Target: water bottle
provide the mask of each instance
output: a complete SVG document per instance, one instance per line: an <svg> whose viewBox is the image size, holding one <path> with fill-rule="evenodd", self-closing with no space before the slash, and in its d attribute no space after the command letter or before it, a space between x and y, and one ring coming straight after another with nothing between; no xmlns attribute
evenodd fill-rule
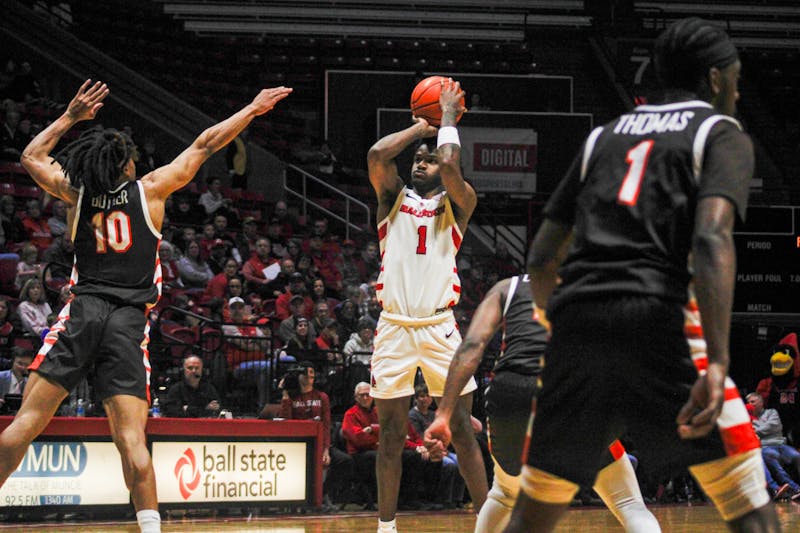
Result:
<svg viewBox="0 0 800 533"><path fill-rule="evenodd" d="M151 412L151 416L154 418L160 418L161 416L159 401L157 397L153 400Z"/></svg>
<svg viewBox="0 0 800 533"><path fill-rule="evenodd" d="M81 417L85 417L85 404L83 399L78 399L76 409L76 415L74 416Z"/></svg>

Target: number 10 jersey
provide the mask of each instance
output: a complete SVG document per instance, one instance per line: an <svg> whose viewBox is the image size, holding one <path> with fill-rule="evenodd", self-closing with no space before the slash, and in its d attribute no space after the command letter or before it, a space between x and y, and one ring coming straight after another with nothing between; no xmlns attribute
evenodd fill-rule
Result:
<svg viewBox="0 0 800 533"><path fill-rule="evenodd" d="M140 180L125 182L113 190L93 197L86 196L84 187L80 191L72 229L72 236L75 247L75 262L72 274L72 292L77 295L90 294L118 303L150 307L157 302L161 292L161 271L158 251L161 235L151 221L143 187Z"/></svg>

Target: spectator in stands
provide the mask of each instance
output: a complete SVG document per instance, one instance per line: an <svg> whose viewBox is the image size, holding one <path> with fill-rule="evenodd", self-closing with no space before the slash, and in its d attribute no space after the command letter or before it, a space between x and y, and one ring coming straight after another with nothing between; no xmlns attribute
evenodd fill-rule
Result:
<svg viewBox="0 0 800 533"><path fill-rule="evenodd" d="M343 285L351 285L358 286L368 278L366 266L363 259L360 255L355 254L356 247L353 240L347 239L342 242L341 251L341 255L336 259L335 264L342 275L342 279Z"/></svg>
<svg viewBox="0 0 800 533"><path fill-rule="evenodd" d="M786 439L783 434L783 427L778 412L774 409L765 409L763 397L757 392L747 394L746 399L751 415L752 424L761 442L763 459L773 478L779 485L788 484L791 490L791 500L800 502L800 486L784 468L786 466L793 470L794 476L800 475L800 452L786 443Z"/></svg>
<svg viewBox="0 0 800 533"><path fill-rule="evenodd" d="M321 241L320 249L326 260L332 261L342 253L338 241L338 237L332 234L329 230L329 223L327 218L323 217L318 217L314 222L311 234L307 240L303 243L303 251L311 255L312 250L311 241L313 237L318 237Z"/></svg>
<svg viewBox="0 0 800 533"><path fill-rule="evenodd" d="M330 502L345 503L349 502L349 485L353 477L354 465L352 457L348 454L331 446L331 409L328 394L314 388L316 374L313 364L309 361L301 361L293 372L299 374L296 378L298 388L287 388L287 380L284 376L279 383L282 394L280 410L278 416L285 419L320 421L323 426L322 459L324 482L323 489L325 500L325 506L329 508Z"/></svg>
<svg viewBox="0 0 800 533"><path fill-rule="evenodd" d="M19 142L21 135L18 130L18 126L20 119L20 113L15 110L6 112L5 120L0 130L0 159L10 161L18 161L25 146Z"/></svg>
<svg viewBox="0 0 800 533"><path fill-rule="evenodd" d="M374 275L376 278L380 270L380 255L378 243L370 241L364 245L364 249L361 253L361 257L364 262L364 265L366 269L366 279L371 279Z"/></svg>
<svg viewBox="0 0 800 533"><path fill-rule="evenodd" d="M138 175L144 175L164 165L164 161L160 154L156 151L156 143L153 137L148 136L142 144L142 148L139 154L139 158L136 164ZM189 223L196 223L197 219Z"/></svg>
<svg viewBox="0 0 800 533"><path fill-rule="evenodd" d="M326 302L328 306L328 311L331 317L334 317L333 310L340 302L335 298L330 297L324 279L318 278L313 280L312 285L311 298L315 303Z"/></svg>
<svg viewBox="0 0 800 533"><path fill-rule="evenodd" d="M310 256L303 254L299 258L295 265L296 271L302 275L304 282L307 286L310 286L314 280L320 277L320 275Z"/></svg>
<svg viewBox="0 0 800 533"><path fill-rule="evenodd" d="M374 349L373 341L376 324L370 317L363 317L358 320L357 327L357 331L352 333L350 337L344 345L343 352L346 360L351 367L355 364L360 364L368 368L370 364L371 356Z"/></svg>
<svg viewBox="0 0 800 533"><path fill-rule="evenodd" d="M19 70L7 89L7 96L16 102L30 102L42 97L41 89L38 81L33 74L31 64L24 60L20 65Z"/></svg>
<svg viewBox="0 0 800 533"><path fill-rule="evenodd" d="M49 278L53 280L62 281L66 281L70 278L72 271L74 259L74 245L69 234L65 233L54 237L53 242L43 253L43 262L49 264Z"/></svg>
<svg viewBox="0 0 800 533"><path fill-rule="evenodd" d="M248 259L256 254L255 245L259 237L258 232L258 226L254 217L249 216L242 219L242 232L238 233L237 234L234 240L234 245L238 250L243 261L246 262Z"/></svg>
<svg viewBox="0 0 800 533"><path fill-rule="evenodd" d="M301 317L308 321L305 310L306 301L304 297L300 295L294 295L290 301L290 308L291 316L281 321L278 331L278 335L282 342L287 343L295 333L298 320ZM318 331L310 321L308 324L308 337L311 341L316 338Z"/></svg>
<svg viewBox="0 0 800 533"><path fill-rule="evenodd" d="M249 323L246 314L244 299L237 297L232 297L228 303L231 315L231 323L222 325L222 330L225 337L225 355L229 368L234 370L243 363L251 361L265 361L271 339L266 338L263 330Z"/></svg>
<svg viewBox="0 0 800 533"><path fill-rule="evenodd" d="M197 240L197 236L195 228L191 226L185 226L174 236L173 244L175 248L176 256L178 260L183 257L186 247L189 242L194 242Z"/></svg>
<svg viewBox="0 0 800 533"><path fill-rule="evenodd" d="M271 243L269 239L265 237L261 237L256 241L255 246L256 254L252 256L246 261L242 267L242 272L247 282L247 290L258 293L262 298L269 298L273 297L268 287L271 281L277 277L277 272L270 272L278 268L278 260L271 255ZM267 271L273 264L275 267ZM273 277L268 278L267 274Z"/></svg>
<svg viewBox="0 0 800 533"><path fill-rule="evenodd" d="M317 300L314 305L310 328L318 332L322 330L329 319L334 318L334 316L330 309L329 305L326 300Z"/></svg>
<svg viewBox="0 0 800 533"><path fill-rule="evenodd" d="M58 236L62 235L66 232L67 218L67 207L65 202L59 199L57 199L52 202L52 215L47 222L50 229L51 233L54 238Z"/></svg>
<svg viewBox="0 0 800 533"><path fill-rule="evenodd" d="M229 248L233 247L234 234L229 229L229 222L227 216L220 214L216 214L213 218L212 224L214 228L214 238L223 240Z"/></svg>
<svg viewBox="0 0 800 533"><path fill-rule="evenodd" d="M280 261L281 269L276 278L269 282L266 288L269 293L269 298L276 298L286 291L290 283L290 277L295 271L294 260L287 258L285 258Z"/></svg>
<svg viewBox="0 0 800 533"><path fill-rule="evenodd" d="M7 249L13 250L12 245L24 242L28 236L24 225L21 219L17 214L17 210L14 198L9 195L4 195L0 197L0 217L2 217L2 224L5 236Z"/></svg>
<svg viewBox="0 0 800 533"><path fill-rule="evenodd" d="M42 212L39 200L34 199L27 201L26 208L26 215L22 222L26 232L27 238L41 253L52 243L52 234L48 224Z"/></svg>
<svg viewBox="0 0 800 533"><path fill-rule="evenodd" d="M184 255L178 263L178 267L181 279L185 287L190 288L205 288L214 276L208 264L204 261L200 255L200 244L194 241L187 242Z"/></svg>
<svg viewBox="0 0 800 533"><path fill-rule="evenodd" d="M204 299L207 301L214 299L220 299L224 297L228 289L228 283L230 279L238 275L239 266L235 259L230 258L225 261L223 270L211 279L206 288L204 295Z"/></svg>
<svg viewBox="0 0 800 533"><path fill-rule="evenodd" d="M177 261L174 258L174 246L169 242L163 240L159 246L159 257L161 266L163 287L167 289L182 288L183 284L180 277L180 272Z"/></svg>
<svg viewBox="0 0 800 533"><path fill-rule="evenodd" d="M342 275L335 264L335 260L339 253L325 252L323 248L323 241L321 237L317 235L312 235L309 241L310 253L314 268L320 277L325 281L325 285L335 293L340 293L343 287L342 280Z"/></svg>
<svg viewBox="0 0 800 533"><path fill-rule="evenodd" d="M203 225L202 232L198 242L199 242L201 249L201 256L207 260L210 256L212 248L218 239L215 236L215 229L213 223L208 223Z"/></svg>
<svg viewBox="0 0 800 533"><path fill-rule="evenodd" d="M282 258L286 256L287 252L286 248L287 240L283 235L283 227L277 218L272 218L269 225L267 227L267 236L270 240L272 244L272 252L274 257L278 258Z"/></svg>
<svg viewBox="0 0 800 533"><path fill-rule="evenodd" d="M313 301L307 294L305 279L301 273L297 272L290 275L290 283L286 291L276 298L275 307L275 314L278 319L283 320L291 316L290 306L289 305L292 297L298 295L303 297L305 301L305 317L310 318L313 307Z"/></svg>
<svg viewBox="0 0 800 533"><path fill-rule="evenodd" d="M210 249L210 253L207 261L212 271L216 275L220 274L224 270L226 265L229 260L233 260L238 266L239 261L230 254L230 250L226 242L220 239L216 239L212 244Z"/></svg>
<svg viewBox="0 0 800 533"><path fill-rule="evenodd" d="M465 484L463 479L460 475L458 468L457 455L453 452L448 450L442 458L441 465L441 470L436 477L437 490L430 495L432 500L438 501L448 508L455 508L462 502L464 494ZM423 435L435 418L435 411L431 409L433 401L425 382L414 387L414 405L409 412L409 420L417 435Z"/></svg>
<svg viewBox="0 0 800 533"><path fill-rule="evenodd" d="M285 238L289 239L300 230L300 225L294 216L289 213L287 204L282 199L276 202L272 216L278 220L282 227L282 233Z"/></svg>
<svg viewBox="0 0 800 533"><path fill-rule="evenodd" d="M314 339L309 333L309 321L304 317L301 316L296 319L294 333L281 350L290 356L292 356L299 360L311 358L312 352L312 346Z"/></svg>
<svg viewBox="0 0 800 533"><path fill-rule="evenodd" d="M338 334L340 338L349 339L358 329L358 310L356 305L351 299L345 299L333 309L338 322Z"/></svg>
<svg viewBox="0 0 800 533"><path fill-rule="evenodd" d="M377 413L373 405L373 399L370 394L370 385L364 381L356 385L354 395L356 403L345 412L342 424L342 434L346 443L347 451L354 458L356 477L372 488L367 504L371 505L374 501L376 479L375 466L380 430ZM402 454L401 503L398 508L409 509L419 509L423 506L417 502L415 494L418 486L419 474L422 464L422 448L414 446L404 448Z"/></svg>
<svg viewBox="0 0 800 533"><path fill-rule="evenodd" d="M0 295L0 357L6 358L10 353L10 351L13 346L14 337L17 332L12 322L13 311L11 304L6 296Z"/></svg>
<svg viewBox="0 0 800 533"><path fill-rule="evenodd" d="M17 264L14 285L15 290L19 291L26 282L31 279L36 279L43 280L44 265L38 261L38 250L32 243L26 243L20 251L20 260Z"/></svg>
<svg viewBox="0 0 800 533"><path fill-rule="evenodd" d="M17 309L24 331L34 336L39 339L43 331L49 328L48 317L52 312L51 306L47 303L42 282L36 278L28 280L23 286L20 292L20 302Z"/></svg>
<svg viewBox="0 0 800 533"><path fill-rule="evenodd" d="M192 226L197 225L202 220L204 215L201 209L197 206L192 204L188 196L184 195L175 195L172 208L167 212L172 222L178 225L185 226Z"/></svg>
<svg viewBox="0 0 800 533"><path fill-rule="evenodd" d="M292 259L294 262L296 264L302 255L301 244L297 239L288 239L286 247L286 257Z"/></svg>
<svg viewBox="0 0 800 533"><path fill-rule="evenodd" d="M234 219L238 220L233 209L233 203L232 199L223 197L221 190L221 180L215 176L208 179L208 190L199 196L198 203L204 210L207 220L213 220L213 217L219 214L224 215L232 224Z"/></svg>
<svg viewBox="0 0 800 533"><path fill-rule="evenodd" d="M164 414L169 417L192 418L212 418L218 415L220 408L220 396L214 386L203 379L203 362L201 358L195 355L189 355L182 362L183 377L181 381L172 385L163 404Z"/></svg>
<svg viewBox="0 0 800 533"><path fill-rule="evenodd" d="M6 394L23 394L28 377L28 368L32 362L35 354L30 350L17 346L12 349L11 369L0 372L0 407L4 406Z"/></svg>
<svg viewBox="0 0 800 533"><path fill-rule="evenodd" d="M229 303L232 298L237 297L242 298L245 302L245 306L244 313L248 320L254 320L253 306L250 303L248 298L244 293L244 280L238 276L234 276L228 280L227 290L224 296L224 304L222 312L223 322L231 322L231 316Z"/></svg>
<svg viewBox="0 0 800 533"><path fill-rule="evenodd" d="M328 319L315 339L314 346L319 354L318 359L326 361L328 366L343 364L341 351L340 338L338 332L338 322L334 319Z"/></svg>

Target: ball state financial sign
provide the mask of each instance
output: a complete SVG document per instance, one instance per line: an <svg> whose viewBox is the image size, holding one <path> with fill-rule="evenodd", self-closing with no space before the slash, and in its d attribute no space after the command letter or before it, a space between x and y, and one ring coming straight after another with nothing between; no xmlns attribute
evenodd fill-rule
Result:
<svg viewBox="0 0 800 533"><path fill-rule="evenodd" d="M472 182L476 190L480 192L492 191L514 193L534 193L536 189L537 147L537 134L533 129L471 128L459 128L462 147L462 160L466 177Z"/></svg>
<svg viewBox="0 0 800 533"><path fill-rule="evenodd" d="M156 473L159 502L172 503L258 501L297 501L306 499L306 443L302 442L229 442L153 442L152 454L154 466Z"/></svg>

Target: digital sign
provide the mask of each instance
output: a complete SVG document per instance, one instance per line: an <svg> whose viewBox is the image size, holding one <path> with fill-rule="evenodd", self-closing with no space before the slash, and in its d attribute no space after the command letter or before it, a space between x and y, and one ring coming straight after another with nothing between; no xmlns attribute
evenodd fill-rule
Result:
<svg viewBox="0 0 800 533"><path fill-rule="evenodd" d="M800 228L798 224L800 208L788 206L771 206L767 207L752 207L747 210L746 223L736 226L734 234L737 256L737 269L734 304L734 312L745 313L800 313Z"/></svg>
<svg viewBox="0 0 800 533"><path fill-rule="evenodd" d="M129 492L125 484L119 454L114 444L109 442L49 441L37 441L30 445L21 463L0 489L0 506L9 507L128 504L130 500Z"/></svg>
<svg viewBox="0 0 800 533"><path fill-rule="evenodd" d="M260 501L301 501L307 499L307 444L303 442L255 442L233 441L211 442L159 442L152 443L152 458L156 473L158 495L160 503L229 502Z"/></svg>

